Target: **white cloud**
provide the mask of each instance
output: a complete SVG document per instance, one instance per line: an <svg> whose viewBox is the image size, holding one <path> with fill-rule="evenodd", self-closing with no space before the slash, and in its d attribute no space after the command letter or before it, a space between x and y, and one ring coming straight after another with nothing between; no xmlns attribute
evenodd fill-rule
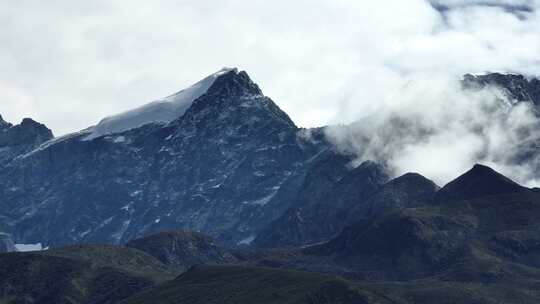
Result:
<svg viewBox="0 0 540 304"><path fill-rule="evenodd" d="M522 183L531 184L536 181L540 160L534 143L540 141L540 121L535 115L530 103L520 103L513 105L516 101L507 99L504 93L495 88L489 88L479 91L465 91L461 89L461 83L454 78L450 78L443 75L428 74L419 76L400 89L399 94L381 104L380 108L353 125L330 127L327 132L330 138L342 152L356 156L358 163L367 160L373 160L387 164L391 172L396 176L409 172L418 172L432 179L442 185L469 169L476 163L483 163L489 165ZM531 151L535 151L531 156L523 157Z"/></svg>

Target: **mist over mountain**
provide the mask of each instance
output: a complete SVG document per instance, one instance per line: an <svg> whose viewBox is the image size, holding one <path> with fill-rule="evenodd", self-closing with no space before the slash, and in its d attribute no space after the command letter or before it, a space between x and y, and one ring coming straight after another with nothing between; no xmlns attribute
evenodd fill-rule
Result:
<svg viewBox="0 0 540 304"><path fill-rule="evenodd" d="M467 75L462 79L449 78L442 75L430 75L412 80L391 99L383 101L377 109L350 125L330 127L326 129L326 136L341 152L355 156L357 164L369 159L386 164L394 175L398 175L413 171L418 172L433 179L440 184L444 184L476 163L485 163L522 183L529 185L537 185L537 171L539 162L536 151L539 138L538 130L539 124L537 103L539 82L535 79L529 80L519 75L488 74L476 76Z"/></svg>

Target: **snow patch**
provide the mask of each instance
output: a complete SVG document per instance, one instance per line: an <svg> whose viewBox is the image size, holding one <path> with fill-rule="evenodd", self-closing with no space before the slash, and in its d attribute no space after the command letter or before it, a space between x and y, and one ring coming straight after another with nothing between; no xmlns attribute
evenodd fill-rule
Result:
<svg viewBox="0 0 540 304"><path fill-rule="evenodd" d="M124 234L127 230L131 222L131 220L127 220L123 222L122 222L121 226L118 231L113 234L112 237L114 240L118 241L122 238Z"/></svg>
<svg viewBox="0 0 540 304"><path fill-rule="evenodd" d="M38 243L34 244L15 244L16 251L20 252L24 252L39 251L44 250L41 243Z"/></svg>
<svg viewBox="0 0 540 304"><path fill-rule="evenodd" d="M126 140L125 136L119 136L115 138L114 138L113 142L116 143L122 143L126 141Z"/></svg>
<svg viewBox="0 0 540 304"><path fill-rule="evenodd" d="M93 230L89 229L88 230L81 232L79 235L80 238L84 238L84 237L92 232L92 231Z"/></svg>
<svg viewBox="0 0 540 304"><path fill-rule="evenodd" d="M238 242L237 241L237 245L249 245L254 241L256 237L253 235L251 236L250 236Z"/></svg>
<svg viewBox="0 0 540 304"><path fill-rule="evenodd" d="M83 139L90 140L108 134L118 133L142 126L151 123L167 123L183 115L196 99L205 94L218 77L231 71L238 72L236 68L225 68L207 77L188 88L169 96L134 109L115 115L107 117L100 121L97 125L92 128L92 133Z"/></svg>

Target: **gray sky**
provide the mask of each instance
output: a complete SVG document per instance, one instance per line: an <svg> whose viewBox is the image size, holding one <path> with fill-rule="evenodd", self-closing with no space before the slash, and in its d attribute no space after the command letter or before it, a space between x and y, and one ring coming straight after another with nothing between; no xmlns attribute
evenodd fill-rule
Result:
<svg viewBox="0 0 540 304"><path fill-rule="evenodd" d="M6 120L17 123L24 117L31 117L48 125L58 135L82 129L98 122L103 117L132 108L175 92L226 66L237 67L247 71L269 97L274 99L299 125L308 127L332 123L348 122L374 109L379 101L390 97L413 77L433 73L443 73L456 76L467 72L512 71L535 75L540 74L540 5L537 1L409 0L368 1L360 0L276 0L228 1L184 0L173 1L113 0L78 1L68 0L18 0L0 1L0 112Z"/></svg>

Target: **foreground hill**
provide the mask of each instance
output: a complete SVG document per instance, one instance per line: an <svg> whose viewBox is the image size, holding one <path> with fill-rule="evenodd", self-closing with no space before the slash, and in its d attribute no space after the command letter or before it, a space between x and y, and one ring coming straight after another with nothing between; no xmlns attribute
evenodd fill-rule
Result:
<svg viewBox="0 0 540 304"><path fill-rule="evenodd" d="M72 304L95 303L115 303L143 289L151 287L161 282L174 278L174 273L168 270L158 261L142 252L133 249L109 246L76 246L43 252L21 253L8 253L0 254L0 303L29 303L52 304L68 303Z"/></svg>
<svg viewBox="0 0 540 304"><path fill-rule="evenodd" d="M378 303L392 303L383 297L357 287L350 282L340 279L313 273L265 268L237 266L197 266L170 282L166 283L154 289L140 293L120 303L127 304L160 303L179 303L194 304L227 303L248 304L254 303L265 304L278 303L282 304L293 303L297 304L304 303L317 304L328 303L353 303L357 304Z"/></svg>

